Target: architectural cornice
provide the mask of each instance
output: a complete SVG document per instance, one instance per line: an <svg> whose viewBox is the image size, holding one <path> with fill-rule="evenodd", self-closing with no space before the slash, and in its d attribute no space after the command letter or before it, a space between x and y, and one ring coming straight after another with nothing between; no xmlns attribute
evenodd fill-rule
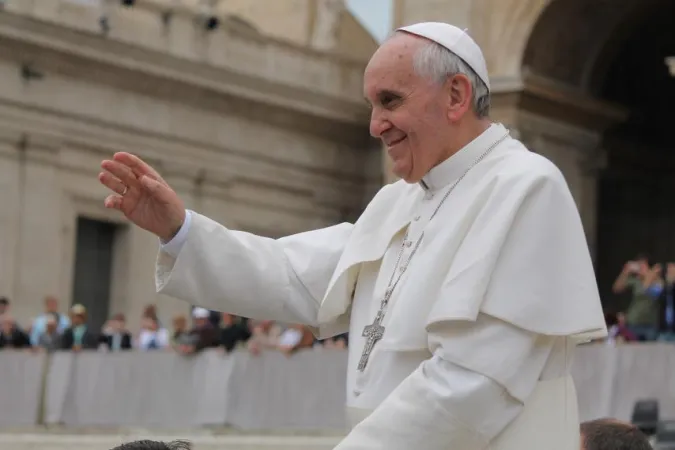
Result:
<svg viewBox="0 0 675 450"><path fill-rule="evenodd" d="M289 113L296 113L303 117L350 127L365 127L367 112L361 101L362 67L331 56L323 56L260 37L230 35L222 52L233 57L222 59L223 64L190 58L114 40L95 33L70 28L3 10L0 14L0 40L3 56L23 60L39 59L49 70L76 71L86 63L98 77L95 81L131 80L150 94L158 90L173 92L180 91L201 92L204 99L236 99L251 105L261 105ZM265 63L264 71L259 67L245 68L247 61L242 61L238 71L237 54L246 53ZM45 53L51 53L54 57L48 58ZM309 70L297 70L304 66Z"/></svg>
<svg viewBox="0 0 675 450"><path fill-rule="evenodd" d="M496 108L515 109L525 112L533 113L596 132L603 132L614 124L624 122L628 117L629 112L621 106L613 104L594 98L579 90L550 79L536 75L525 73L522 77L496 78L494 82L493 95L493 104Z"/></svg>

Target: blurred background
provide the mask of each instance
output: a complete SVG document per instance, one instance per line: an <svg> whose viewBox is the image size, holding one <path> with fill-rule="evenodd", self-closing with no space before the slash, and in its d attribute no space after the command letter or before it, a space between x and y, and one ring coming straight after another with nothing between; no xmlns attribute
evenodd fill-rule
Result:
<svg viewBox="0 0 675 450"><path fill-rule="evenodd" d="M526 146L552 160L563 171L580 210L610 328L610 339L582 347L575 368L582 420L608 416L631 420L638 400L656 399L662 419L675 419L675 305L672 297L675 280L675 139L675 1L664 0L4 0L0 8L0 448L105 448L142 436L188 437L202 448L238 449L331 448L344 432L344 384L348 335L318 342L303 326L252 320L204 310L154 293L154 266L158 241L103 208L104 188L96 181L100 161L119 151L132 151L155 165L190 208L234 228L274 238L357 218L380 186L393 180L380 144L368 136L369 113L362 96L362 73L371 54L394 27L425 20L445 21L466 29L483 48L493 85L492 119L504 123Z"/></svg>

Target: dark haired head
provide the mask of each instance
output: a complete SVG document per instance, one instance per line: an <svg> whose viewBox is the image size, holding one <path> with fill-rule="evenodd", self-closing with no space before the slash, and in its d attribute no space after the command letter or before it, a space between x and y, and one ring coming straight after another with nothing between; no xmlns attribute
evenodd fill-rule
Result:
<svg viewBox="0 0 675 450"><path fill-rule="evenodd" d="M116 447L110 450L191 450L192 446L189 441L179 440L168 442L145 440L139 440L126 443Z"/></svg>
<svg viewBox="0 0 675 450"><path fill-rule="evenodd" d="M651 262L650 261L649 255L645 253L639 253L636 258L636 261L644 261L647 263Z"/></svg>
<svg viewBox="0 0 675 450"><path fill-rule="evenodd" d="M599 419L582 423L580 428L581 432L582 446L582 450L652 450L652 447L647 436L634 425L613 419Z"/></svg>

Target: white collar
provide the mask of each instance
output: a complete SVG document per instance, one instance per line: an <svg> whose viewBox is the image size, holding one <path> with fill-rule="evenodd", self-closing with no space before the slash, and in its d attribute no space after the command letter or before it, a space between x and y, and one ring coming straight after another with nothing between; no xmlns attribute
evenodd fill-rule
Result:
<svg viewBox="0 0 675 450"><path fill-rule="evenodd" d="M463 174L476 159L507 132L507 129L501 124L494 123L481 134L453 155L430 170L419 182L420 186L427 192L432 194L454 182Z"/></svg>

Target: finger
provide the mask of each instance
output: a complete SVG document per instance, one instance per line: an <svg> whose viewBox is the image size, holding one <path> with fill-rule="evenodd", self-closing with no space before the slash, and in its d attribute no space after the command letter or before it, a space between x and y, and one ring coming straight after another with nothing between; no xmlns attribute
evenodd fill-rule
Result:
<svg viewBox="0 0 675 450"><path fill-rule="evenodd" d="M163 181L162 177L153 168L138 157L132 154L124 152L114 154L113 159L122 163L130 168L138 178L140 178L145 175L158 180Z"/></svg>
<svg viewBox="0 0 675 450"><path fill-rule="evenodd" d="M123 183L128 186L139 186L138 177L134 173L130 167L126 166L122 163L116 161L106 160L101 163L101 166L103 169L111 174Z"/></svg>
<svg viewBox="0 0 675 450"><path fill-rule="evenodd" d="M99 175L99 181L105 186L114 192L118 194L123 195L127 189L127 185L121 182L118 178L114 177L111 173L107 172L101 172Z"/></svg>
<svg viewBox="0 0 675 450"><path fill-rule="evenodd" d="M122 208L122 197L121 197L117 195L109 195L104 201L104 206L107 208L121 210Z"/></svg>
<svg viewBox="0 0 675 450"><path fill-rule="evenodd" d="M157 180L151 177L144 175L140 180L141 185L155 198L160 201L166 203L171 203L171 190L168 186Z"/></svg>

